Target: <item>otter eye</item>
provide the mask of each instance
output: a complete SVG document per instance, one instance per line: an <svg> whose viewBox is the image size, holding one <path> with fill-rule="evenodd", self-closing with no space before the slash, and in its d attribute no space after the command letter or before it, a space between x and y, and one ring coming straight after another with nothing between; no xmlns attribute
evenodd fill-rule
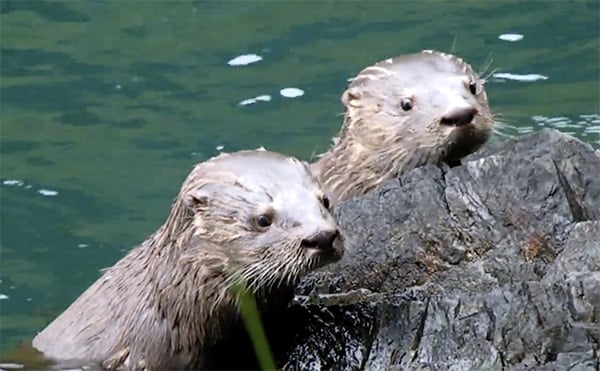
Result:
<svg viewBox="0 0 600 371"><path fill-rule="evenodd" d="M477 91L477 86L475 82L470 82L469 84L469 88L470 92L474 95L476 95Z"/></svg>
<svg viewBox="0 0 600 371"><path fill-rule="evenodd" d="M329 199L325 194L322 198L322 203L325 208L325 209L329 210L330 206L330 201Z"/></svg>
<svg viewBox="0 0 600 371"><path fill-rule="evenodd" d="M259 226L265 228L270 226L272 222L271 217L265 214L262 214L257 217L256 221Z"/></svg>
<svg viewBox="0 0 600 371"><path fill-rule="evenodd" d="M412 109L413 107L413 103L411 99L407 98L403 98L400 103L401 104L401 108L405 111L408 111Z"/></svg>

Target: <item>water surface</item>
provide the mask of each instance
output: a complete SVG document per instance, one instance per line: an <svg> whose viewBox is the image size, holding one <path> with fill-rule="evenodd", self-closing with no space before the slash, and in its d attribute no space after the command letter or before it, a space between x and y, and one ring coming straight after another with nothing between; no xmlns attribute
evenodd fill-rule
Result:
<svg viewBox="0 0 600 371"><path fill-rule="evenodd" d="M142 241L164 221L171 202L192 165L220 152L263 146L305 159L325 150L342 123L340 97L350 78L367 65L391 56L432 48L457 53L480 71L494 72L486 85L492 109L504 123L494 141L552 126L599 147L600 143L600 10L598 1L493 2L489 1L436 2L280 1L230 1L226 2L154 1L53 2L1 0L1 24L0 196L1 210L0 355L32 337L98 277L100 269L111 265L133 246Z"/></svg>

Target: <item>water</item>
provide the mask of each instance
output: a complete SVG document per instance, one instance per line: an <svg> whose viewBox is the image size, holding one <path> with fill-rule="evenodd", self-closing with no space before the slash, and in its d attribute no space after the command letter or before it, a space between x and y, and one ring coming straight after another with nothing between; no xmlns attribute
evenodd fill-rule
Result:
<svg viewBox="0 0 600 371"><path fill-rule="evenodd" d="M340 98L348 79L364 67L382 59L427 48L454 51L480 70L493 58L487 89L492 108L502 121L501 134L515 136L552 126L600 147L600 2L490 2L299 2L187 2L129 1L45 2L1 0L0 199L1 203L0 354L5 354L17 344L30 339L98 277L100 269L111 265L165 221L171 202L192 165L220 152L263 146L305 159L325 150L342 123Z"/></svg>

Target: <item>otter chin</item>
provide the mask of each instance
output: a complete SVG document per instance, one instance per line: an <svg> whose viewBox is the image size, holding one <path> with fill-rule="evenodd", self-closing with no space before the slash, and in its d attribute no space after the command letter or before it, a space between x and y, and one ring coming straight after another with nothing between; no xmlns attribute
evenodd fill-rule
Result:
<svg viewBox="0 0 600 371"><path fill-rule="evenodd" d="M343 252L343 239L329 210L329 200L304 162L269 151L255 150L220 155L195 166L183 184L163 225L145 241L111 267L61 314L33 339L33 345L49 359L71 366L94 364L106 369L128 370L157 369L194 369L201 366L205 350L220 340L231 324L240 321L239 311L240 287L254 296L260 310L266 310L285 301L293 287L305 273L341 259Z"/></svg>
<svg viewBox="0 0 600 371"><path fill-rule="evenodd" d="M362 70L352 81L341 98L345 111L343 125L338 137L333 138L333 146L325 153L321 154L310 167L324 185L333 201L337 201L364 194L385 180L399 176L419 166L446 163L451 166L458 166L463 157L478 150L489 138L492 133L494 124L482 78L478 77L470 65L457 56L435 51L426 50L419 53L391 58L377 63Z"/></svg>

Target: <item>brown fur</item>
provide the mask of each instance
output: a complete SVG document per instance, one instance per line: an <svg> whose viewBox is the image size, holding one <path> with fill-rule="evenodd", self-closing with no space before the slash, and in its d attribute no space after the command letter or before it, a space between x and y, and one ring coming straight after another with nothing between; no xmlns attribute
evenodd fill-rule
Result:
<svg viewBox="0 0 600 371"><path fill-rule="evenodd" d="M54 360L82 360L81 364L93 362L109 369L155 370L196 368L202 364L203 349L215 343L227 329L229 324L237 320L237 295L228 289L241 281L255 295L260 308L267 307L298 281L300 277L311 270L339 259L343 251L340 237L335 240L334 247L326 250L306 248L302 241L322 231L338 231L335 222L322 203L323 194L305 163L267 151L243 151L235 154L219 156L196 166L185 181L165 223L140 246L135 248L108 270L62 314L34 339L33 345ZM255 224L256 215L268 212L274 217L271 227L263 228Z"/></svg>
<svg viewBox="0 0 600 371"><path fill-rule="evenodd" d="M452 166L460 164L460 159L480 148L491 135L493 124L483 80L476 75L471 67L458 57L434 51L425 51L421 53L391 58L366 68L358 74L341 97L345 112L343 125L338 137L333 139L333 146L312 165L312 170L326 187L330 198L338 201L366 193L387 179L396 177L416 167L428 164L446 162ZM458 127L442 124L442 118L455 108L472 107L478 111L470 124ZM405 112L401 107L401 101L406 98L412 99L413 108ZM474 96L469 90L469 82L475 82L477 91Z"/></svg>

